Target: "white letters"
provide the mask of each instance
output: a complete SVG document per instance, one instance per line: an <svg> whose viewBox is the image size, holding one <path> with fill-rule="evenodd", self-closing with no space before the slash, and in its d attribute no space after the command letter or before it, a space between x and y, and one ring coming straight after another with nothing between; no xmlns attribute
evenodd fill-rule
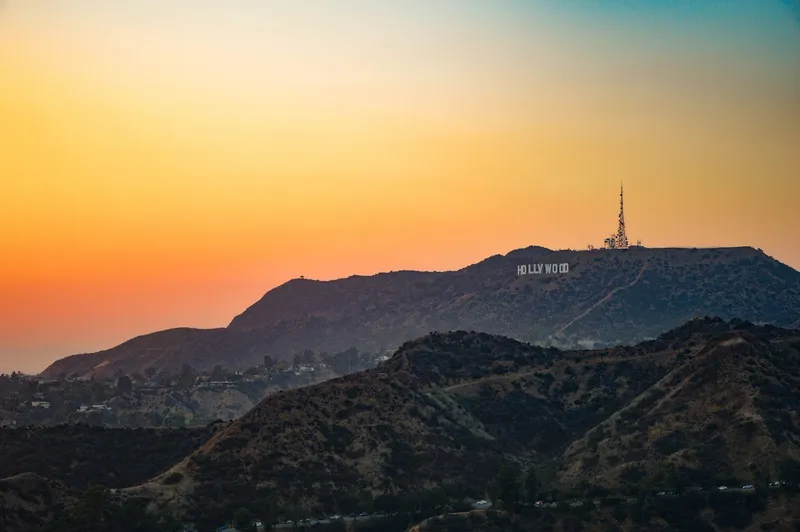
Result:
<svg viewBox="0 0 800 532"><path fill-rule="evenodd" d="M569 264L567 263L555 264L535 264L521 265L517 267L517 271L518 275L535 274L564 274L569 272Z"/></svg>

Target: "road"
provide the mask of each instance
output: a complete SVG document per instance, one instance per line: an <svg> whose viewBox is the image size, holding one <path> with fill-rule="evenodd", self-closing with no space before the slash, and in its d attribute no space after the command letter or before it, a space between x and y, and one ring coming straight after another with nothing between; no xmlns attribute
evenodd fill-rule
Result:
<svg viewBox="0 0 800 532"><path fill-rule="evenodd" d="M561 504L566 504L572 507L602 505L603 501L616 500L623 500L629 503L635 502L637 497L623 496L606 496L608 497L584 498L579 498L564 500L543 502L534 506L544 510L555 507ZM754 493L756 489L745 489L741 487L729 487L723 491L717 488L707 489L693 489L681 494L665 491L649 495L655 498L672 498L695 494L722 493ZM399 515L411 515L411 512L396 512L392 514L374 514L362 516L355 518L348 516L339 518L344 522L363 521L392 517ZM298 528L318 524L324 525L334 523L333 519L325 518L323 519L310 519L306 522L298 524ZM272 527L278 529L292 529L295 525L291 523L280 523ZM473 508L477 510L488 510L493 506L489 502L487 505ZM762 491L766 489L772 491L777 486L771 486L767 488L761 488ZM451 514L465 513L467 512L451 512ZM527 503L522 506L531 506Z"/></svg>
<svg viewBox="0 0 800 532"><path fill-rule="evenodd" d="M354 519L352 516L344 516L338 519L345 522L360 521L364 521L373 519L377 519L389 517L389 515L382 514L372 515L360 516ZM320 520L309 519L307 523L298 524L299 526L321 524L330 524L335 521L331 519L318 519ZM274 526L274 528L286 528L290 529L294 527L294 523L281 523Z"/></svg>

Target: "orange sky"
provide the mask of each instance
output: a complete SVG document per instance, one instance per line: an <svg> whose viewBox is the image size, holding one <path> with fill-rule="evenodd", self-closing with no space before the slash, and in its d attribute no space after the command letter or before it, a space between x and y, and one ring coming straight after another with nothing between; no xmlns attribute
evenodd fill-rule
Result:
<svg viewBox="0 0 800 532"><path fill-rule="evenodd" d="M800 265L798 197L800 190L800 30L779 2L763 2L755 13L742 6L694 13L637 15L521 7L519 2L500 0L491 7L452 2L373 5L351 1L334 14L330 3L311 2L305 11L278 2L141 2L137 10L122 2L18 2L0 6L0 226L4 260L0 261L0 371L38 371L60 356L111 347L135 335L176 326L220 327L273 286L299 275L323 279L398 269L452 269L526 245L582 248L614 231L619 181L625 180L629 234L651 246L756 246L797 269Z"/></svg>

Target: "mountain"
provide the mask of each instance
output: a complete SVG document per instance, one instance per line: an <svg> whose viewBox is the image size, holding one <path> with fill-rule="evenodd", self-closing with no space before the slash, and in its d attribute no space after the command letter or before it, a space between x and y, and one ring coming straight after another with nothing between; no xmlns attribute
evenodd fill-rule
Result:
<svg viewBox="0 0 800 532"><path fill-rule="evenodd" d="M63 374L110 376L119 370L129 374L148 368L175 372L185 363L205 371L217 364L243 369L260 363L265 355L287 360L298 350L337 352L352 347L372 351L393 347L434 330L475 330L512 337L527 342L571 348L628 344L651 338L698 315L710 315L789 327L800 327L800 273L750 247L702 249L636 247L626 250L554 251L539 247L531 247L492 257L457 271L441 272L402 271L328 281L295 279L271 290L231 322L229 327L209 330L175 329L138 337L106 351L71 356L55 362L41 374L50 378ZM518 275L519 266L541 273Z"/></svg>
<svg viewBox="0 0 800 532"><path fill-rule="evenodd" d="M130 494L177 502L201 517L228 515L241 505L256 509L272 506L332 513L364 494L404 497L437 486L459 496L486 498L493 478L504 460L537 469L547 482L571 493L599 488L621 491L674 487L683 483L750 482L786 474L800 479L800 425L797 417L800 383L800 331L704 317L636 346L587 351L564 351L525 344L503 337L470 332L435 333L404 344L389 361L372 370L267 397L245 416L225 427L174 467L145 484L129 489ZM669 469L630 474L649 459Z"/></svg>

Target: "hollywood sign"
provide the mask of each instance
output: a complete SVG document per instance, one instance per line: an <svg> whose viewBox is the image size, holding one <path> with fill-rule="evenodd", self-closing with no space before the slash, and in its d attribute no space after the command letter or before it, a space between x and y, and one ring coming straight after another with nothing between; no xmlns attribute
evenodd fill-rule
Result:
<svg viewBox="0 0 800 532"><path fill-rule="evenodd" d="M536 264L520 265L517 269L518 275L543 274L564 274L569 272L569 263L558 263L556 264Z"/></svg>

